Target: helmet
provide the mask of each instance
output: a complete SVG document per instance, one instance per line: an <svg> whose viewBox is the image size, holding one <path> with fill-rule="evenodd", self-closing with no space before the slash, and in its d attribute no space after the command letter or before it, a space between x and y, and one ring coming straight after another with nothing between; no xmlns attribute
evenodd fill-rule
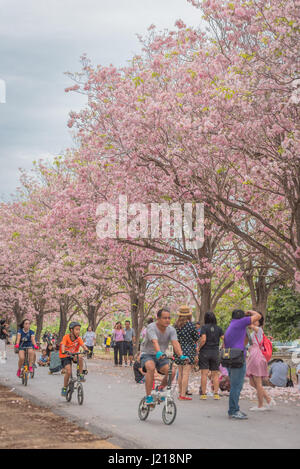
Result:
<svg viewBox="0 0 300 469"><path fill-rule="evenodd" d="M73 329L74 327L79 326L81 327L81 324L80 323L75 321L76 322L71 322L69 326L69 330Z"/></svg>

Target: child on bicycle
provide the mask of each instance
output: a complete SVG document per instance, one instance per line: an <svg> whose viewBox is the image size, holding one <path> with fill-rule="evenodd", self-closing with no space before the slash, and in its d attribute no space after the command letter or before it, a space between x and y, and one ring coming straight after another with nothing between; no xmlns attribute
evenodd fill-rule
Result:
<svg viewBox="0 0 300 469"><path fill-rule="evenodd" d="M21 369L24 363L25 357L25 349L28 349L29 373L33 373L33 369L32 367L35 360L35 349L38 349L35 339L35 335L34 331L30 329L30 322L28 319L24 319L20 325L18 330L17 335L15 347L18 351L19 355L19 359L17 375L19 378L21 375Z"/></svg>
<svg viewBox="0 0 300 469"><path fill-rule="evenodd" d="M80 336L80 332L81 324L77 322L71 322L69 326L70 333L64 336L60 345L60 349L59 356L61 360L61 364L65 371L64 376L64 387L62 388L61 395L66 396L67 392L67 388L71 375L71 371L72 363L74 360L72 357L68 356L68 351L70 354L74 353L78 353L81 346L87 353L89 350L84 343ZM83 373L83 358L78 356L79 362L80 380L85 381Z"/></svg>

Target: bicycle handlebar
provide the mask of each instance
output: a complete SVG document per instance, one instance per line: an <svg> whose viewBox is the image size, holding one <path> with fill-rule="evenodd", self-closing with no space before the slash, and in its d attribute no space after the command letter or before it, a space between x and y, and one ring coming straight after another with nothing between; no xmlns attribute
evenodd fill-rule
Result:
<svg viewBox="0 0 300 469"><path fill-rule="evenodd" d="M65 351L65 354L70 356L71 357L75 356L84 355L88 353L87 351L74 353L71 353L67 351Z"/></svg>
<svg viewBox="0 0 300 469"><path fill-rule="evenodd" d="M174 356L170 357L168 357L165 353L162 355L162 359L163 357L168 359L172 361L173 363L175 360ZM190 359L188 358L184 360L182 360L179 358L181 362L185 363L186 362L190 362Z"/></svg>

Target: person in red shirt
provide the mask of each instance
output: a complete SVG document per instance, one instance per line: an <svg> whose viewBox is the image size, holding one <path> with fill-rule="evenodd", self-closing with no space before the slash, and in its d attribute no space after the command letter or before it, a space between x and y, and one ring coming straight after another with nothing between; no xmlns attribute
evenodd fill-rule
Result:
<svg viewBox="0 0 300 469"><path fill-rule="evenodd" d="M67 392L67 388L71 375L71 370L73 358L69 357L67 352L72 353L78 353L81 346L86 352L88 349L79 335L80 333L81 324L77 322L71 322L69 326L70 333L64 336L60 344L59 355L61 359L61 364L65 371L64 378L64 387L62 388L61 395L66 396ZM78 356L79 362L80 377L81 381L85 381L84 376L82 373L83 369L83 358Z"/></svg>

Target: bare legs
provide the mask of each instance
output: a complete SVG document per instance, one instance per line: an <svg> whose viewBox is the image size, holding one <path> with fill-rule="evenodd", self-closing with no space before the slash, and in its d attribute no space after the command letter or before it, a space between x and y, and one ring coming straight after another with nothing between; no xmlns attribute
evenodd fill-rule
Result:
<svg viewBox="0 0 300 469"><path fill-rule="evenodd" d="M208 369L206 370L201 370L201 391L202 395L205 395L206 394L207 386L207 380L209 371ZM219 371L212 371L211 374L211 378L213 385L214 394L218 394L219 388Z"/></svg>
<svg viewBox="0 0 300 469"><path fill-rule="evenodd" d="M251 375L250 378L250 385L255 388L257 392L258 402L258 406L259 408L263 407L263 403L264 399L266 400L269 405L271 401L271 399L269 395L265 390L263 387L262 382L262 377L256 377Z"/></svg>
<svg viewBox="0 0 300 469"><path fill-rule="evenodd" d="M178 377L179 395L181 396L185 396L188 387L189 377L191 369L191 365L187 364L185 365L179 365L178 368Z"/></svg>

